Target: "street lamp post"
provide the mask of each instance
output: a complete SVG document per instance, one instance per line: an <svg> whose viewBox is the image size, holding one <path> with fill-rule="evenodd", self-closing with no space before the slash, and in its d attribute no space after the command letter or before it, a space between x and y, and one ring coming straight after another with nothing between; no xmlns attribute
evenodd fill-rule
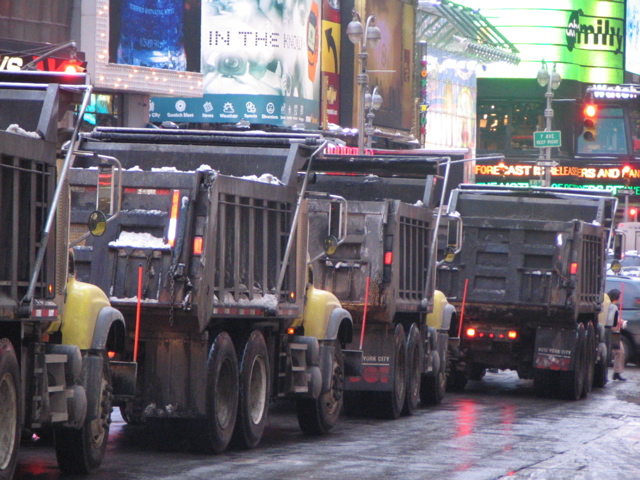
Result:
<svg viewBox="0 0 640 480"><path fill-rule="evenodd" d="M542 59L542 66L537 75L537 80L540 86L547 87L545 94L546 100L546 107L544 114L546 121L545 128L545 132L551 131L552 125L552 120L554 113L552 106L552 100L554 96L554 92L560 85L562 79L556 70L556 64L554 63L553 71L549 73L548 67L545 61ZM543 186L547 187L551 185L551 147L545 147L544 168L544 173ZM541 154L538 160L544 160Z"/></svg>
<svg viewBox="0 0 640 480"><path fill-rule="evenodd" d="M367 18L364 29L360 19L359 14L353 9L353 17L347 28L347 34L351 42L355 45L360 45L360 50L358 54L358 59L360 60L361 68L357 76L357 83L360 88L360 96L358 122L359 120L358 139L358 144L359 154L364 154L365 109L366 93L369 82L367 68L368 53L367 50L368 45L375 49L381 38L381 33L379 28L375 24L375 16L371 15Z"/></svg>
<svg viewBox="0 0 640 480"><path fill-rule="evenodd" d="M371 94L367 93L365 95L365 100L367 112L366 119L367 117L366 126L367 144L367 148L370 149L372 145L372 139L374 131L373 124L373 120L376 115L372 112L375 110L379 110L382 104L383 99L378 92L378 87L376 86L373 90Z"/></svg>

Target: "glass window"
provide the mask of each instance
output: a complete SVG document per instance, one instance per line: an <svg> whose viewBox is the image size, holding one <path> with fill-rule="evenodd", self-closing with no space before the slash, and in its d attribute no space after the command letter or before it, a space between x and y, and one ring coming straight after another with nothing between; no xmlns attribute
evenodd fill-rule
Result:
<svg viewBox="0 0 640 480"><path fill-rule="evenodd" d="M528 102L486 101L478 104L478 150L493 150L504 151L533 149L533 132L544 129L544 105L540 102Z"/></svg>
<svg viewBox="0 0 640 480"><path fill-rule="evenodd" d="M581 132L578 138L577 147L577 154L627 154L627 143L622 108L612 107L610 108L600 108L597 115L596 130L596 138L592 141L586 141Z"/></svg>

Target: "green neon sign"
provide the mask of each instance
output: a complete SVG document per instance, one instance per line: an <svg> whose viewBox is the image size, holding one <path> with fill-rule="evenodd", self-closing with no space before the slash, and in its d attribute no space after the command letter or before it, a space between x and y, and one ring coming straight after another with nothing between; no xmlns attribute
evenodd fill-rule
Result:
<svg viewBox="0 0 640 480"><path fill-rule="evenodd" d="M582 0L541 0L534 2L515 2L511 0L461 0L460 4L480 9L480 13L510 42L519 50L520 64L516 66L503 64L487 64L487 70L477 76L481 78L535 78L543 59L552 64L556 62L556 68L563 80L573 80L589 83L623 83L624 71L624 19L625 15L624 0L598 0L586 2Z"/></svg>

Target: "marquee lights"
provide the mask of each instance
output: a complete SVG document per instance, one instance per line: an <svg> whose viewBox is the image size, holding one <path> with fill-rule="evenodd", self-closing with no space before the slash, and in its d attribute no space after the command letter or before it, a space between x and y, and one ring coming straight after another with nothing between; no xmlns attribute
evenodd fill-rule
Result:
<svg viewBox="0 0 640 480"><path fill-rule="evenodd" d="M89 62L88 69L94 69L93 76L96 88L126 92L156 95L178 95L186 97L200 97L203 93L203 87L202 74L198 72L189 72L168 70L109 63L109 0L96 0L96 20L95 52L95 62ZM89 48L84 49L90 55Z"/></svg>
<svg viewBox="0 0 640 480"><path fill-rule="evenodd" d="M607 168L608 167L586 167L559 166L555 167L551 167L551 176L574 176L579 178L592 179L608 179L613 180L631 178L640 178L640 169L635 169L628 166ZM476 165L474 170L476 175L484 175L502 177L533 177L538 176L544 171L543 167L532 165L521 164L511 165L497 165Z"/></svg>

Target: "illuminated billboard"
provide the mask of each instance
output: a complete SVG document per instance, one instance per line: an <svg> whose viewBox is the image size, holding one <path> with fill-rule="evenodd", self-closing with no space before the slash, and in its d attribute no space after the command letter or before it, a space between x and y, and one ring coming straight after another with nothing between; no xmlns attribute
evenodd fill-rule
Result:
<svg viewBox="0 0 640 480"><path fill-rule="evenodd" d="M95 5L85 9L85 2L83 4L81 42L87 61L87 69L91 76L93 85L98 89L114 92L159 95L178 95L192 97L202 95L202 75L199 71L199 54L192 52L199 47L199 34L194 48L193 41L188 41L190 29L183 27L183 46L185 50L186 69L176 68L165 68L169 65L158 60L171 54L165 49L170 46L159 38L154 39L140 35L137 41L130 41L132 33L128 26L123 30L122 25L127 23L127 16L123 19L122 10L125 4L144 14L162 13L156 8L158 0L95 0ZM184 3L174 4L174 11L181 5L183 23L194 16L189 9L191 4L200 3L193 0L184 0ZM146 62L141 51L142 46L147 47L147 59L152 58L155 63ZM159 34L157 29L150 28L145 30L147 35ZM196 13L199 20L199 8ZM174 30L177 36L179 30ZM117 56L120 48L121 55Z"/></svg>
<svg viewBox="0 0 640 480"><path fill-rule="evenodd" d="M564 188L577 188L612 192L616 195L620 189L630 189L634 191L633 195L640 195L640 168L622 165L616 166L607 166L584 163L578 166L568 165L560 165L550 168L551 187ZM544 174L544 168L530 163L507 163L483 161L476 164L474 168L475 184L518 186L529 186L532 182L539 181Z"/></svg>
<svg viewBox="0 0 640 480"><path fill-rule="evenodd" d="M632 73L640 75L640 0L627 0L626 7L626 25L625 44L626 48L625 53L625 70Z"/></svg>
<svg viewBox="0 0 640 480"><path fill-rule="evenodd" d="M473 8L479 8L482 15L519 49L520 64L516 66L500 63L487 65L486 71L477 75L483 78L535 78L543 59L551 63L556 62L556 67L563 80L573 80L589 83L623 83L624 63L624 29L625 0L539 0L535 2L515 2L511 0L461 0L460 3ZM634 4L639 0L630 0Z"/></svg>
<svg viewBox="0 0 640 480"><path fill-rule="evenodd" d="M321 22L319 3L315 0L289 0L278 2L214 1L202 2L201 22L201 70L203 74L204 97L199 99L154 98L150 110L151 122L165 120L216 123L231 123L244 122L284 126L317 127L319 123L320 73L319 63Z"/></svg>

